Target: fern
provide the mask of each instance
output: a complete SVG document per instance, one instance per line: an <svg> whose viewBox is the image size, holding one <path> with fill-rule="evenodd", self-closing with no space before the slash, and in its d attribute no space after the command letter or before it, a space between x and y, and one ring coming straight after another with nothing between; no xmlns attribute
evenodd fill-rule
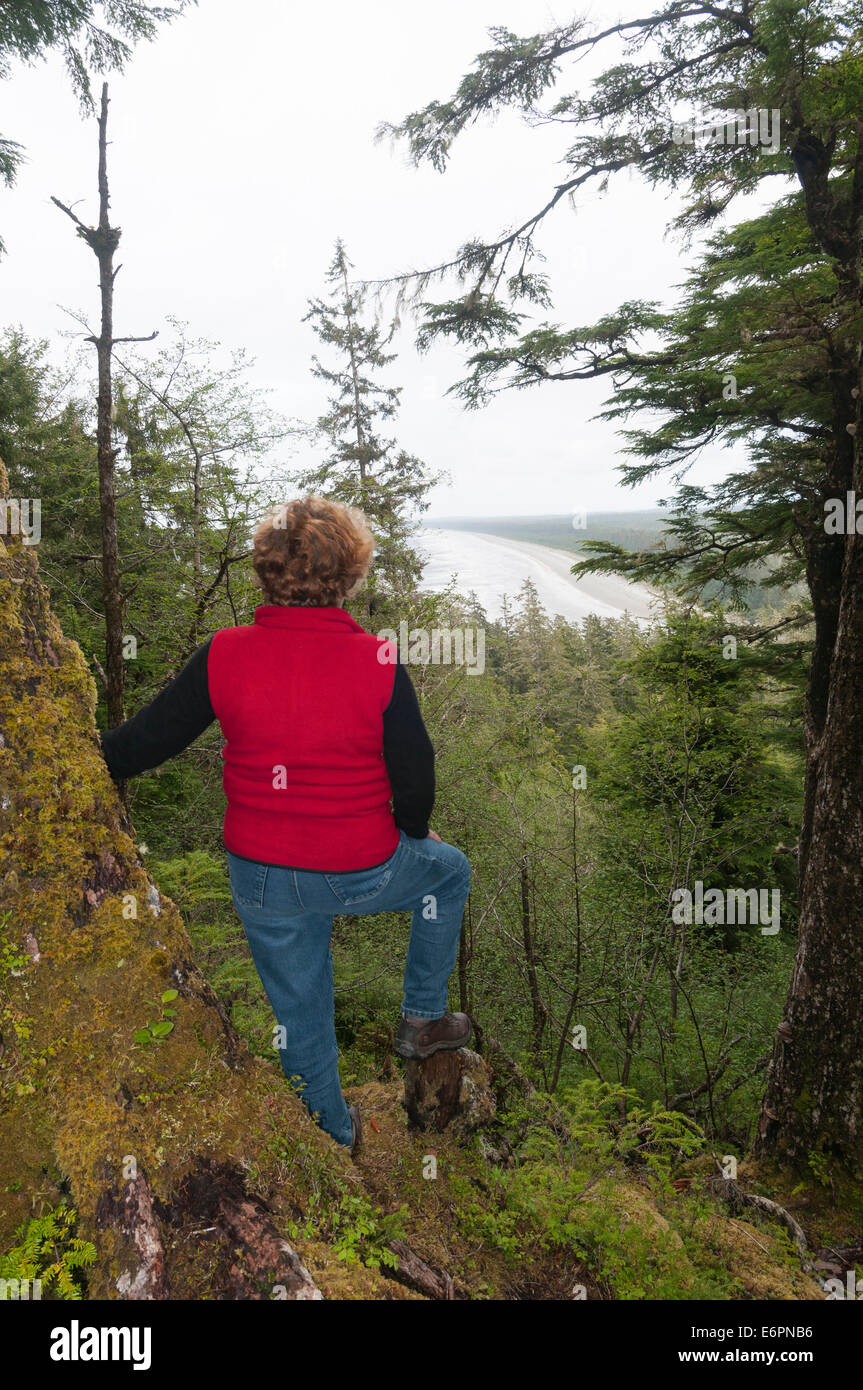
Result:
<svg viewBox="0 0 863 1390"><path fill-rule="evenodd" d="M38 1217L32 1217L19 1228L15 1235L19 1243L4 1255L0 1255L0 1279L32 1282L38 1280L44 1293L64 1301L81 1301L85 1281L84 1271L94 1263L97 1254L94 1244L74 1235L77 1218L76 1209L61 1205Z"/></svg>

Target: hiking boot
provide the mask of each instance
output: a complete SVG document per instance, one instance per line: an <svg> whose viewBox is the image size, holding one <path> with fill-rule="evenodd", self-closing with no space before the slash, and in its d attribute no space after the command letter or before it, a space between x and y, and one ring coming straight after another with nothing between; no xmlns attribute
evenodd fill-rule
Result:
<svg viewBox="0 0 863 1390"><path fill-rule="evenodd" d="M465 1046L471 1037L472 1023L465 1013L447 1013L437 1020L412 1020L403 1013L393 1048L397 1054L406 1059L425 1059L440 1050L454 1050Z"/></svg>
<svg viewBox="0 0 863 1390"><path fill-rule="evenodd" d="M352 1140L350 1148L350 1152L352 1156L362 1146L363 1136L363 1127L360 1113L359 1106L355 1104L350 1104L348 1108L351 1120L352 1130Z"/></svg>

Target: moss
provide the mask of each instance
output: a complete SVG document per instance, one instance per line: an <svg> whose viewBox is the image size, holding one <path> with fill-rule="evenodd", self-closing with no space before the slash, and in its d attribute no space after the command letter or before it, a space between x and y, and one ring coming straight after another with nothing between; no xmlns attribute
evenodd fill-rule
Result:
<svg viewBox="0 0 863 1390"><path fill-rule="evenodd" d="M299 1251L304 1262L326 1298L351 1301L424 1301L421 1295L363 1265L349 1265L333 1259L332 1248L321 1242L310 1241L300 1245Z"/></svg>
<svg viewBox="0 0 863 1390"><path fill-rule="evenodd" d="M61 1173L80 1214L82 1234L94 1239L101 1256L90 1287L109 1295L130 1254L117 1226L100 1229L97 1212L106 1192L121 1191L124 1163L131 1155L159 1201L170 1202L185 1178L208 1153L254 1171L277 1221L286 1218L303 1197L301 1178L288 1186L269 1146L273 1132L301 1136L309 1150L327 1151L336 1166L346 1167L344 1153L316 1128L273 1066L252 1058L224 1023L211 992L191 962L191 946L174 905L161 898L157 914L148 910L149 883L94 736L95 690L80 650L62 637L37 576L35 557L12 541L1 560L0 588L0 877L5 935L27 958L24 973L8 982L9 1005L33 1020L29 1036L6 1048L0 1063L0 1246L7 1244L45 1185L45 1169ZM174 1032L159 1043L137 1044L134 1033L153 1017L163 990L178 989ZM38 1070L31 1093L19 1095L16 1088L32 1063ZM195 1269L189 1267L186 1293L197 1294ZM137 902L137 916L128 917L130 893Z"/></svg>

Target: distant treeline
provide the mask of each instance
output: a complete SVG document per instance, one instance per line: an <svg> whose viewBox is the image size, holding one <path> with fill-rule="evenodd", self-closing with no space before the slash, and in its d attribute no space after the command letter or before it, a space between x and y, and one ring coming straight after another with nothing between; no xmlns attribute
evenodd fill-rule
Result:
<svg viewBox="0 0 863 1390"><path fill-rule="evenodd" d="M641 550L656 546L665 535L667 514L657 508L638 511L624 512L589 512L585 514L568 513L562 515L482 517L446 517L430 519L425 524L444 528L472 531L551 546L577 553L585 540L605 540L632 550ZM586 525L579 525L585 519Z"/></svg>

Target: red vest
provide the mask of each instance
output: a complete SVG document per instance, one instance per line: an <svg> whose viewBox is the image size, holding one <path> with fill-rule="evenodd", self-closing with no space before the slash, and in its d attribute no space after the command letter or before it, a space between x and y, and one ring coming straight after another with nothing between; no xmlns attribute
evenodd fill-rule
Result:
<svg viewBox="0 0 863 1390"><path fill-rule="evenodd" d="M366 632L342 608L264 605L256 608L253 625L221 629L214 634L208 654L208 681L211 703L225 738L223 783L227 801L224 829L225 848L237 855L270 864L336 872L372 867L390 857L400 841L390 805L392 793L383 757L383 713L392 696L395 665L377 660L382 641Z"/></svg>

